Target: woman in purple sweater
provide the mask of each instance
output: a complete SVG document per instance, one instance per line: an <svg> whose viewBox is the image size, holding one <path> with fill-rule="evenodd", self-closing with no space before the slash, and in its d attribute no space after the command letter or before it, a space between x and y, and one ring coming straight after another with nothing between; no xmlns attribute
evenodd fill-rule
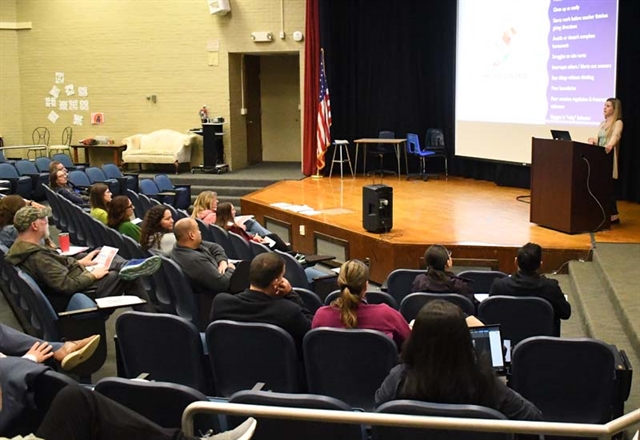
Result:
<svg viewBox="0 0 640 440"><path fill-rule="evenodd" d="M340 296L328 306L322 307L316 311L312 324L312 328L321 327L356 329L369 329L381 331L394 340L400 350L411 331L406 321L399 312L385 304L367 304L366 299L369 272L368 267L360 260L349 260L342 265L338 279L338 284L340 288Z"/></svg>

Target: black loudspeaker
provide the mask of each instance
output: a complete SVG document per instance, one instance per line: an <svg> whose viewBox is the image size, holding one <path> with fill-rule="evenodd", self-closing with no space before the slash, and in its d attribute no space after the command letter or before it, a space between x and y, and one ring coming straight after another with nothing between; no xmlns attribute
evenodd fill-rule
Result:
<svg viewBox="0 0 640 440"><path fill-rule="evenodd" d="M363 187L363 226L365 230L375 233L381 233L391 231L393 224L393 187L381 184L379 185L371 185Z"/></svg>

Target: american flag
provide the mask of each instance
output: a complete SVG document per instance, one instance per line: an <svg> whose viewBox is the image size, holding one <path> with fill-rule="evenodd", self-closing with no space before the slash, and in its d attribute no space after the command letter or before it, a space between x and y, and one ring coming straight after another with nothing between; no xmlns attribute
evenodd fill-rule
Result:
<svg viewBox="0 0 640 440"><path fill-rule="evenodd" d="M318 109L317 122L317 167L318 171L324 168L325 164L324 156L327 149L331 142L330 125L331 127L331 112L329 92L324 65L324 54L322 53L320 64L320 73Z"/></svg>

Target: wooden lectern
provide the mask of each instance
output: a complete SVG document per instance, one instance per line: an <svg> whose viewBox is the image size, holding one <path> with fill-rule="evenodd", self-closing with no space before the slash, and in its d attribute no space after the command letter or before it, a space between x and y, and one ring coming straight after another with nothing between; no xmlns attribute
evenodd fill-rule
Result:
<svg viewBox="0 0 640 440"><path fill-rule="evenodd" d="M606 154L603 147L571 141L532 138L531 191L530 221L544 227L568 233L592 232L610 227L610 208L612 189L612 154Z"/></svg>

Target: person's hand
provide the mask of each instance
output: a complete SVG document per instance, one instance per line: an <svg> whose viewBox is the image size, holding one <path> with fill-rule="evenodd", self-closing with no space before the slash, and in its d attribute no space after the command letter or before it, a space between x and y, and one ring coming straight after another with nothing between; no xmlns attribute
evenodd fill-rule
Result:
<svg viewBox="0 0 640 440"><path fill-rule="evenodd" d="M244 224L237 222L235 222L236 225L245 231L246 231L246 226Z"/></svg>
<svg viewBox="0 0 640 440"><path fill-rule="evenodd" d="M256 235L253 236L253 241L257 242L258 243L264 243L264 238L256 234Z"/></svg>
<svg viewBox="0 0 640 440"><path fill-rule="evenodd" d="M287 279L283 277L279 284L278 284L276 288L276 292L277 296L283 296L291 292L292 291L292 287L290 283Z"/></svg>
<svg viewBox="0 0 640 440"><path fill-rule="evenodd" d="M85 267L90 266L95 266L97 263L91 260L99 253L99 250L94 250L88 254L83 258L79 260L77 260L79 264Z"/></svg>
<svg viewBox="0 0 640 440"><path fill-rule="evenodd" d="M594 138L589 138L588 141L589 144L595 145L597 144L597 140Z"/></svg>
<svg viewBox="0 0 640 440"><path fill-rule="evenodd" d="M613 147L612 145L606 145L605 148L605 152L608 154L612 151Z"/></svg>
<svg viewBox="0 0 640 440"><path fill-rule="evenodd" d="M32 355L36 360L36 362L41 363L53 356L52 346L46 342L36 342L25 355Z"/></svg>
<svg viewBox="0 0 640 440"><path fill-rule="evenodd" d="M229 262L227 265L227 267L231 269L235 269L236 268L234 264Z"/></svg>
<svg viewBox="0 0 640 440"><path fill-rule="evenodd" d="M108 274L109 270L110 269L103 267L105 266L95 266L93 270L91 272L97 280L101 279L102 278Z"/></svg>

